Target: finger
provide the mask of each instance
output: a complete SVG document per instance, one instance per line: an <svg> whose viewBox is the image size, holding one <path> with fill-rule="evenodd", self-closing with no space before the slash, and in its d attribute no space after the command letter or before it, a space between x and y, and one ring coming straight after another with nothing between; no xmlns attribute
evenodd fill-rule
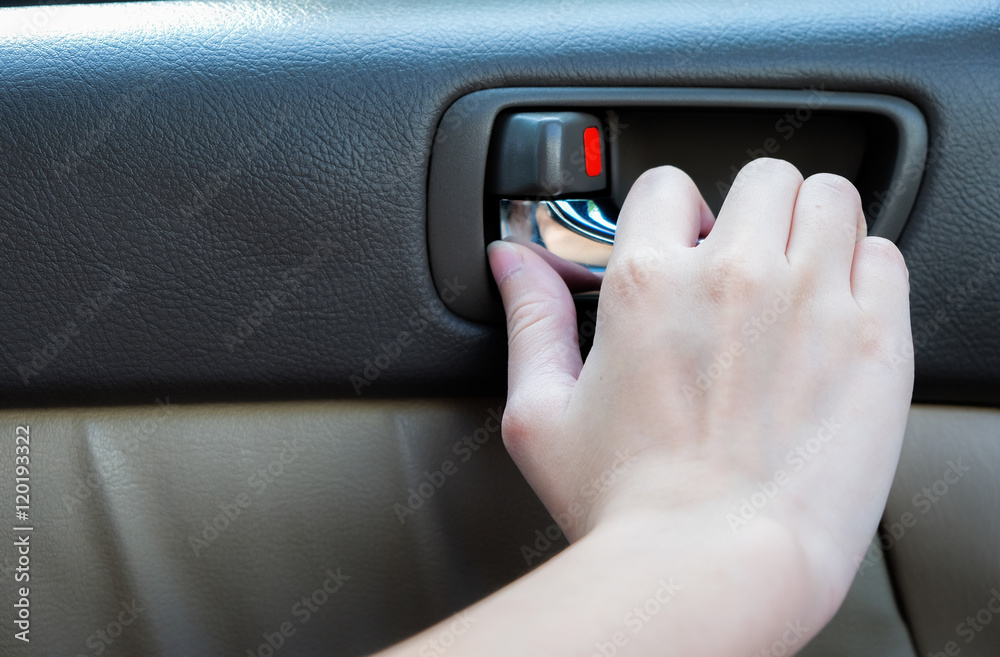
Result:
<svg viewBox="0 0 1000 657"><path fill-rule="evenodd" d="M535 252L518 244L499 241L488 245L489 262L500 291L506 313L509 343L508 399L516 397L551 412L564 408L583 365L578 342L575 307L568 288L555 270Z"/></svg>
<svg viewBox="0 0 1000 657"><path fill-rule="evenodd" d="M593 272L578 263L568 261L545 248L530 241L518 238L508 238L504 241L512 242L524 246L539 255L549 266L553 268L566 284L572 294L599 290L603 279L602 275Z"/></svg>
<svg viewBox="0 0 1000 657"><path fill-rule="evenodd" d="M904 315L908 317L908 305L909 287L908 272L902 255L897 247L890 241L880 237L868 236L855 245L851 277L852 293L859 307L867 312L893 316Z"/></svg>
<svg viewBox="0 0 1000 657"><path fill-rule="evenodd" d="M817 174L804 181L800 188L794 210L786 254L791 265L817 272L820 280L841 285L850 280L850 274L855 257L855 244L866 235L866 226L860 197L854 185L844 178L830 174Z"/></svg>
<svg viewBox="0 0 1000 657"><path fill-rule="evenodd" d="M633 184L624 203L618 219L612 263L616 253L632 251L659 251L669 247L694 247L700 235L706 235L712 228L715 219L690 176L674 167L664 166L645 171Z"/></svg>
<svg viewBox="0 0 1000 657"><path fill-rule="evenodd" d="M735 244L754 253L771 253L784 255L787 246L796 197L803 178L797 169L786 161L768 158L760 158L749 163L738 174L727 196L710 235L705 241L706 246L724 243Z"/></svg>

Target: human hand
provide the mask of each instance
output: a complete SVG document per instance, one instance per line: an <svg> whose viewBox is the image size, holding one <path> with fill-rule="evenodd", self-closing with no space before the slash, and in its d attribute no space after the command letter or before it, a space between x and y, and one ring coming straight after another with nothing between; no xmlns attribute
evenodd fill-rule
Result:
<svg viewBox="0 0 1000 657"><path fill-rule="evenodd" d="M489 258L507 311L509 340L509 394L502 435L514 461L572 542L605 526L627 534L635 527L659 527L664 536L684 535L686 554L715 551L731 561L800 580L788 584L801 604L812 600L811 621L822 625L840 604L882 512L900 450L912 387L907 273L901 254L892 243L866 234L859 196L849 181L827 174L806 180L787 162L764 159L749 164L739 175L716 222L688 176L670 166L652 170L636 181L622 210L615 245L602 287L594 345L584 366L580 360L574 304L563 278L535 250L508 243L492 243Z"/></svg>

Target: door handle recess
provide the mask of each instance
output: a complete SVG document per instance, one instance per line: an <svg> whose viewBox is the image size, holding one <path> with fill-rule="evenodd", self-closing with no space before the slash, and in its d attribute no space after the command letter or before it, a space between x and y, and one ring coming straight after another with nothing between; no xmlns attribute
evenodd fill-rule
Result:
<svg viewBox="0 0 1000 657"><path fill-rule="evenodd" d="M600 270L610 254L618 211L632 183L646 168L670 163L690 173L712 210L717 213L737 172L747 161L764 156L788 159L806 176L824 170L846 176L859 188L870 234L895 240L901 233L917 195L926 160L927 130L923 115L910 102L886 95L808 90L604 88L519 88L480 91L458 99L442 116L431 159L428 195L428 246L432 276L439 291L463 285L462 295L446 294L441 300L457 315L477 322L502 322L502 307L484 255L487 242L510 235L534 240L563 257Z"/></svg>

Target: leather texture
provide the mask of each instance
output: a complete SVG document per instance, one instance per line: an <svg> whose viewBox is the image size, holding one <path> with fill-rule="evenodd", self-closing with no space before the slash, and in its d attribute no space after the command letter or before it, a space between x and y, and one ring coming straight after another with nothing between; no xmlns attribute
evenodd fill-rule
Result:
<svg viewBox="0 0 1000 657"><path fill-rule="evenodd" d="M911 410L901 459L880 532L881 549L868 553L867 563L887 562L896 584L900 604L921 655L956 657L987 657L1000 654L1000 460L1000 410L940 407L930 406Z"/></svg>
<svg viewBox="0 0 1000 657"><path fill-rule="evenodd" d="M707 6L699 0L554 1L549 8L532 1L241 2L167 2L0 10L0 211L3 249L0 313L0 400L7 405L138 402L169 394L178 400L473 394L501 394L505 361L503 328L463 322L444 309L429 276L425 228L427 166L441 115L455 99L474 90L505 86L721 86L881 92L906 97L925 112L931 133L930 163L901 245L911 269L918 400L1000 401L1000 341L993 322L1000 312L999 207L1000 125L995 119L1000 15L996 3L973 0L916 3L724 1Z"/></svg>
<svg viewBox="0 0 1000 657"><path fill-rule="evenodd" d="M82 655L165 657L270 654L259 646L282 639L281 655L317 656L364 655L407 637L499 588L529 568L520 546L532 545L553 522L505 453L496 419L501 403L485 401L338 402L180 406L172 403L117 409L11 411L0 413L0 435L13 436L19 424L30 427L32 467L30 594L31 614L30 645L14 640L10 618L15 540L8 521L0 528L4 630L0 635L0 654L29 656ZM13 503L13 476L3 476L0 485L4 503ZM0 463L13 464L13 439L0 443ZM532 561L532 565L558 551L552 546ZM284 622L295 632L279 636Z"/></svg>
<svg viewBox="0 0 1000 657"><path fill-rule="evenodd" d="M554 524L508 458L494 417L503 409L499 400L352 401L180 406L165 399L151 406L102 409L12 410L0 412L0 435L14 437L18 426L29 427L31 465L30 545L30 644L17 642L6 620L0 636L0 654L25 656L178 657L271 655L344 657L364 655L404 638L471 604L557 553L565 545ZM913 657L881 560L857 580L838 616L801 654L807 657ZM4 578L3 605L8 611L15 600L6 583L13 576L16 534L6 521L0 528L0 576ZM13 476L0 477L0 495L6 504L13 500ZM14 440L0 441L0 463L13 463Z"/></svg>

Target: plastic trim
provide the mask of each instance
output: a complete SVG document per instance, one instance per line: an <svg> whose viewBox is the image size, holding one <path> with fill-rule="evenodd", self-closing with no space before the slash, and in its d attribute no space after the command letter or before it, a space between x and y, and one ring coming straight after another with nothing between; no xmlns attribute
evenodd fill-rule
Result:
<svg viewBox="0 0 1000 657"><path fill-rule="evenodd" d="M512 88L477 91L456 100L445 113L438 128L430 162L428 200L427 235L431 271L439 296L449 280L466 286L463 294L441 299L454 314L478 322L498 322L504 318L486 260L483 208L487 158L494 121L501 111L519 107L543 107L553 109L591 107L614 108L637 107L727 109L794 109L808 103L810 108L881 115L892 121L899 134L898 152L881 212L870 233L894 240L899 237L912 209L925 166L928 138L924 117L912 103L888 95L842 92L825 92L820 96L809 90L769 90L705 88Z"/></svg>

